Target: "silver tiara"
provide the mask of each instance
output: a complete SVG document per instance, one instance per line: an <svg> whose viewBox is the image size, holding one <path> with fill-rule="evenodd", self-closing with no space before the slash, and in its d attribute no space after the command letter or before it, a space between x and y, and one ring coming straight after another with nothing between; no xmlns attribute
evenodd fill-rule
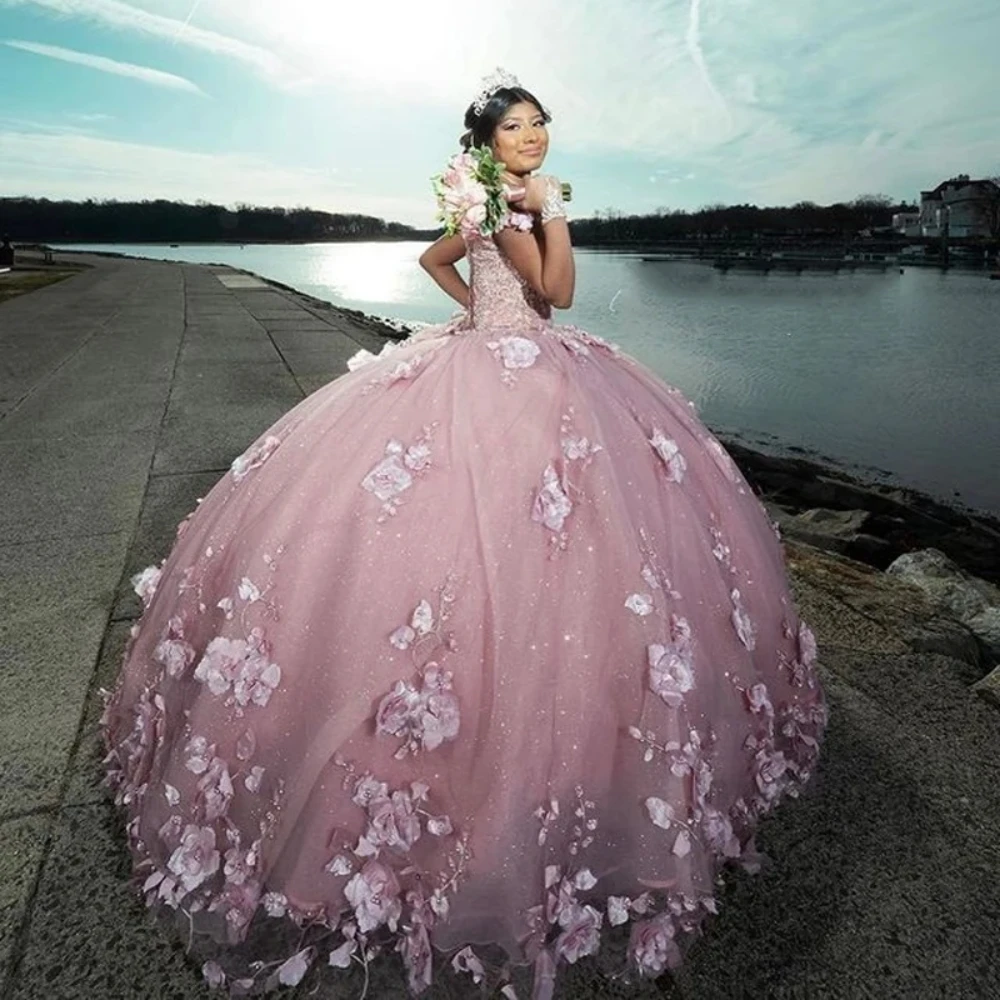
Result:
<svg viewBox="0 0 1000 1000"><path fill-rule="evenodd" d="M517 87L521 86L517 78L498 66L495 72L483 78L482 87L471 104L477 116L481 114L491 97L500 89Z"/></svg>

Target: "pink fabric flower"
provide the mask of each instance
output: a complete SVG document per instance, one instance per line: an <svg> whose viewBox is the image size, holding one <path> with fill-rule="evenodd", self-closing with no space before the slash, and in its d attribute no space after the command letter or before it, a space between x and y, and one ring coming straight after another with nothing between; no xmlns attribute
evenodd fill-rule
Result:
<svg viewBox="0 0 1000 1000"><path fill-rule="evenodd" d="M423 674L419 692L410 682L398 681L390 692L382 700L376 713L375 724L377 734L395 736L405 740L400 753L415 752L419 749L430 751L436 749L445 741L453 740L459 732L461 720L458 700L452 691L451 674L438 668L434 663L429 663Z"/></svg>
<svg viewBox="0 0 1000 1000"><path fill-rule="evenodd" d="M251 471L261 466L281 443L281 439L273 435L268 435L265 439L257 444L234 460L231 467L233 479L237 482L241 481Z"/></svg>
<svg viewBox="0 0 1000 1000"><path fill-rule="evenodd" d="M378 462L369 472L362 481L362 488L374 494L380 501L387 501L410 488L413 482L413 477L410 471L404 466L399 454L391 454Z"/></svg>
<svg viewBox="0 0 1000 1000"><path fill-rule="evenodd" d="M619 926L629 920L629 900L627 896L609 896L606 901L606 905L608 920L610 926Z"/></svg>
<svg viewBox="0 0 1000 1000"><path fill-rule="evenodd" d="M456 953L452 960L452 967L457 972L465 972L472 976L474 984L479 984L485 978L485 969L482 963L472 950L472 948L467 946Z"/></svg>
<svg viewBox="0 0 1000 1000"><path fill-rule="evenodd" d="M671 438L666 437L660 428L656 427L653 432L653 436L648 440L650 444L660 457L666 470L666 477L668 481L678 483L682 482L687 467L687 463L676 441Z"/></svg>
<svg viewBox="0 0 1000 1000"><path fill-rule="evenodd" d="M604 916L593 907L588 905L578 905L562 924L565 928L555 943L556 953L571 964L575 963L579 958L596 953L600 946L600 931Z"/></svg>
<svg viewBox="0 0 1000 1000"><path fill-rule="evenodd" d="M660 696L670 707L677 708L682 704L684 695L694 687L693 655L690 640L690 629L686 619L671 614L671 640L665 644L650 644L647 649L649 668L648 680L650 689Z"/></svg>
<svg viewBox="0 0 1000 1000"><path fill-rule="evenodd" d="M353 907L359 930L363 933L367 933L385 924L394 932L401 913L400 885L393 871L377 860L369 860L360 872L353 876L344 887L344 895L348 903Z"/></svg>
<svg viewBox="0 0 1000 1000"><path fill-rule="evenodd" d="M162 572L162 566L152 565L132 577L131 582L135 592L140 598L144 607L149 606L156 591Z"/></svg>
<svg viewBox="0 0 1000 1000"><path fill-rule="evenodd" d="M178 879L185 890L189 892L196 888L218 871L220 864L220 855L216 847L216 838L214 830L210 827L200 827L190 823L185 827L180 844L169 858L167 867Z"/></svg>
<svg viewBox="0 0 1000 1000"><path fill-rule="evenodd" d="M400 790L392 792L391 797L378 800L370 806L370 823L365 837L371 844L404 852L408 851L419 838L421 834L420 822L409 793Z"/></svg>
<svg viewBox="0 0 1000 1000"><path fill-rule="evenodd" d="M234 792L232 781L228 769L227 763L220 757L214 757L197 786L203 800L205 821L209 823L213 822L226 814Z"/></svg>
<svg viewBox="0 0 1000 1000"><path fill-rule="evenodd" d="M376 733L393 736L401 735L410 724L411 717L421 701L421 697L414 686L400 679L380 703L376 715Z"/></svg>
<svg viewBox="0 0 1000 1000"><path fill-rule="evenodd" d="M420 737L425 750L434 750L444 742L453 739L457 736L460 726L460 716L457 698L449 692L440 692L429 696L423 702L418 716Z"/></svg>
<svg viewBox="0 0 1000 1000"><path fill-rule="evenodd" d="M281 681L281 669L278 664L270 662L265 650L258 649L250 651L240 668L233 684L233 695L238 705L245 706L251 703L264 708Z"/></svg>
<svg viewBox="0 0 1000 1000"><path fill-rule="evenodd" d="M202 774L207 771L215 756L215 744L209 745L207 739L202 736L194 736L186 745L184 749L185 759L185 767L194 774Z"/></svg>
<svg viewBox="0 0 1000 1000"><path fill-rule="evenodd" d="M219 636L211 640L195 670L194 677L206 685L213 694L220 695L226 693L238 676L246 658L247 644L245 640L228 638Z"/></svg>
<svg viewBox="0 0 1000 1000"><path fill-rule="evenodd" d="M388 797L388 785L384 782L378 781L370 775L365 775L355 783L352 801L363 808L368 809L372 803Z"/></svg>
<svg viewBox="0 0 1000 1000"><path fill-rule="evenodd" d="M220 965L214 961L206 961L202 967L202 973L207 983L210 988L216 988L224 986L226 982L226 976Z"/></svg>
<svg viewBox="0 0 1000 1000"><path fill-rule="evenodd" d="M357 950L358 946L357 941L348 939L335 949L331 950L328 959L328 964L332 967L345 969L350 967L352 957Z"/></svg>
<svg viewBox="0 0 1000 1000"><path fill-rule="evenodd" d="M731 598L733 605L733 610L731 618L734 627L740 640L747 650L751 651L756 647L755 630L749 615L742 604L742 598L739 590L735 588L731 592Z"/></svg>
<svg viewBox="0 0 1000 1000"><path fill-rule="evenodd" d="M756 765L755 774L755 780L758 788L765 802L770 803L779 797L787 784L786 774L788 770L788 761L783 752L779 751L769 751L766 747L759 750L755 756Z"/></svg>
<svg viewBox="0 0 1000 1000"><path fill-rule="evenodd" d="M285 961L276 971L277 980L281 985L290 986L296 986L301 982L312 963L314 952L313 947L308 947L295 954Z"/></svg>
<svg viewBox="0 0 1000 1000"><path fill-rule="evenodd" d="M261 900L261 904L269 917L278 918L285 916L287 910L288 902L287 898L283 893L273 891L264 894Z"/></svg>
<svg viewBox="0 0 1000 1000"><path fill-rule="evenodd" d="M542 524L551 531L558 532L562 531L565 520L573 510L573 503L565 492L553 465L549 463L543 472L542 485L536 495L532 512L532 520Z"/></svg>
<svg viewBox="0 0 1000 1000"><path fill-rule="evenodd" d="M669 803L662 799L657 797L648 797L645 801L645 805L650 819L655 825L663 829L669 829L671 825L675 822L675 816L673 807Z"/></svg>
<svg viewBox="0 0 1000 1000"><path fill-rule="evenodd" d="M678 967L681 961L681 952L674 939L675 929L672 917L668 914L662 914L656 917L634 924L630 938L629 949L630 958L636 963L640 972L645 975L660 975L665 969Z"/></svg>
<svg viewBox="0 0 1000 1000"><path fill-rule="evenodd" d="M766 684L758 683L746 690L745 694L750 711L756 714L763 714L769 717L775 715Z"/></svg>
<svg viewBox="0 0 1000 1000"><path fill-rule="evenodd" d="M505 369L519 369L531 367L535 362L541 352L536 342L529 338L521 336L506 336L490 342L486 345L502 360Z"/></svg>
<svg viewBox="0 0 1000 1000"><path fill-rule="evenodd" d="M727 816L713 807L706 807L703 812L701 823L706 843L716 852L728 858L737 858L741 852L740 843L734 832L732 824Z"/></svg>

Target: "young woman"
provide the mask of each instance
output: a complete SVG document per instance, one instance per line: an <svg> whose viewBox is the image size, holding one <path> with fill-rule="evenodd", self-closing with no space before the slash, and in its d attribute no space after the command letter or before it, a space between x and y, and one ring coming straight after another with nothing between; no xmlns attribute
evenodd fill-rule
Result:
<svg viewBox="0 0 1000 1000"><path fill-rule="evenodd" d="M260 437L185 521L167 561L135 578L145 606L103 720L110 770L147 901L177 912L211 982L246 992L354 969L360 993L376 951L399 951L412 990L457 973L503 987L504 964L534 966L535 996L551 996L560 970L620 938L632 970L652 976L678 964L683 946L715 906L716 876L723 863L750 859L756 820L810 777L826 718L812 636L790 599L781 546L759 500L683 394L601 338L551 319L574 298L574 260L558 180L538 173L547 152L549 114L532 94L506 76L489 81L466 113L465 148L488 147L505 166L510 226L489 237L470 227L429 247L420 263L467 311L447 325L428 328L377 358L362 352L348 372L305 400ZM454 265L469 257L468 286Z"/></svg>

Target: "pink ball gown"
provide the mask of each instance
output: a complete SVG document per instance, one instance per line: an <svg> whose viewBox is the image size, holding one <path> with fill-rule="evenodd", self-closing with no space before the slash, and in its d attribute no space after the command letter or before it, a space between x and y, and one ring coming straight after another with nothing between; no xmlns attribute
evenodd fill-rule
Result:
<svg viewBox="0 0 1000 1000"><path fill-rule="evenodd" d="M468 315L352 361L351 370L301 402L258 439L181 525L169 558L134 579L145 605L102 720L109 780L124 811L138 882L149 904L181 914L186 937L214 944L203 971L211 983L244 993L367 968L373 953L399 951L410 988L418 993L440 974L477 982L492 969L490 954L534 968L535 996L551 996L561 970L619 936L632 971L652 976L678 964L684 944L715 909L715 878L725 862L752 862L755 822L811 775L826 719L812 635L790 598L782 547L759 499L680 391L601 338L558 324L489 238L468 237L472 297Z"/></svg>

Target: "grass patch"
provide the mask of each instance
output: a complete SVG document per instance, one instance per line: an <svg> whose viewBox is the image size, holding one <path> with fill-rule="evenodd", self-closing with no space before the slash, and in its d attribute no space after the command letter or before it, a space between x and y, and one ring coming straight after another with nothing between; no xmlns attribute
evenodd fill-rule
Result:
<svg viewBox="0 0 1000 1000"><path fill-rule="evenodd" d="M4 274L0 274L0 304L19 295L29 293L47 285L52 284L80 272L77 270L38 272L32 271L22 272L14 271Z"/></svg>

